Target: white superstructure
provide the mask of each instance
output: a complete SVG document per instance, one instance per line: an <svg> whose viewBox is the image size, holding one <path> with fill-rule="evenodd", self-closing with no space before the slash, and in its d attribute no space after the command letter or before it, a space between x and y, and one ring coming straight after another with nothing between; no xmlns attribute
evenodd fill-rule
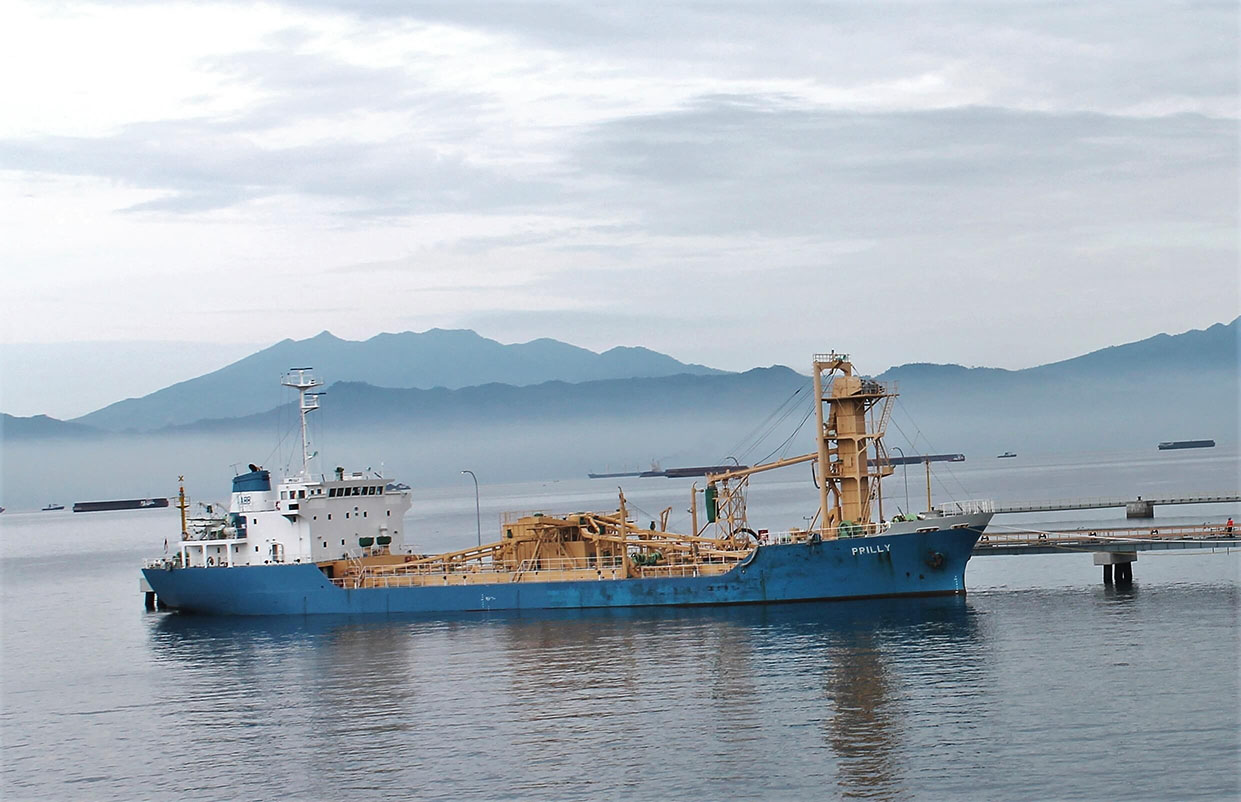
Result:
<svg viewBox="0 0 1241 802"><path fill-rule="evenodd" d="M392 483L373 471L347 473L338 467L333 478L310 473L314 455L310 450L306 422L307 415L318 408L318 393L309 392L323 383L310 375L310 368L294 368L281 382L298 390L302 440L302 465L298 473L272 486L270 472L251 463L249 472L235 477L227 514L185 519L184 531L174 560L182 566L230 566L317 562L353 558L379 553L406 553L403 519L411 504L409 487Z"/></svg>

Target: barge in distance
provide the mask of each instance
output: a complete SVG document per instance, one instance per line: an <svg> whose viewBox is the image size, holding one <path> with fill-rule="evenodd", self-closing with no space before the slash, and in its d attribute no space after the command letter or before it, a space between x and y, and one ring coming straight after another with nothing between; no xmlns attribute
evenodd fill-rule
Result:
<svg viewBox="0 0 1241 802"><path fill-rule="evenodd" d="M1207 448L1212 448L1216 446L1216 442L1212 439L1169 441L1161 442L1157 445L1158 450L1171 450L1184 449Z"/></svg>
<svg viewBox="0 0 1241 802"><path fill-rule="evenodd" d="M83 502L76 502L73 506L73 512L90 512L156 508L165 508L169 506L169 500L165 498L147 498L141 499Z"/></svg>
<svg viewBox="0 0 1241 802"><path fill-rule="evenodd" d="M965 569L973 547L992 517L989 502L963 503L952 515L882 517L882 479L894 472L882 440L896 394L878 381L857 376L846 354L817 354L813 361L817 450L808 454L748 468L733 467L707 476L703 490L691 487L691 532L667 532L669 508L647 526L632 521L621 489L616 510L505 515L497 541L434 556L408 550L404 517L411 505L410 489L371 472L336 472L333 479L312 473L305 418L319 406L318 380L296 368L281 382L299 391L303 457L300 471L277 482L259 465L235 478L228 514L188 519L183 490L180 501L182 536L170 553L145 563L142 574L148 605L204 614L256 615L449 613L474 611L737 604L956 594L965 593ZM751 527L745 503L751 475L802 463L814 466L818 510L806 527L775 533Z"/></svg>

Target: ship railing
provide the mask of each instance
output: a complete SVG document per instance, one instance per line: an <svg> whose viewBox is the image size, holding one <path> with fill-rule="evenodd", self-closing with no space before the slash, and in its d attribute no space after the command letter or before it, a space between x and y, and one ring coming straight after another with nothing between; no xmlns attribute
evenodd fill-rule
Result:
<svg viewBox="0 0 1241 802"><path fill-rule="evenodd" d="M188 526L183 541L188 542L226 540L246 540L245 536L240 532L222 523L217 526Z"/></svg>
<svg viewBox="0 0 1241 802"><path fill-rule="evenodd" d="M380 566L359 567L354 570L370 578L415 576L515 574L532 575L545 572L600 571L607 573L623 567L624 561L621 556L541 558L516 561L452 562L429 562ZM666 567L670 565L684 565L691 568L695 565L718 565L735 563L744 557L747 551L739 551L734 554L701 554L696 558L674 563L664 561L647 567ZM348 585L358 573L352 573L341 578Z"/></svg>
<svg viewBox="0 0 1241 802"><path fill-rule="evenodd" d="M501 524L512 524L523 518L534 518L538 517L571 521L578 517L591 514L580 510L572 512L549 511L547 509L535 510L507 511L500 513Z"/></svg>
<svg viewBox="0 0 1241 802"><path fill-rule="evenodd" d="M994 512L995 504L992 499L974 499L970 500L945 502L937 507L938 511L945 516L974 514Z"/></svg>
<svg viewBox="0 0 1241 802"><path fill-rule="evenodd" d="M760 545L800 543L805 542L817 534L821 537L836 538L851 538L882 534L890 529L892 522L885 521L880 523L869 522L862 524L852 524L842 525L825 533L817 529L792 529L780 532L760 532L758 539Z"/></svg>

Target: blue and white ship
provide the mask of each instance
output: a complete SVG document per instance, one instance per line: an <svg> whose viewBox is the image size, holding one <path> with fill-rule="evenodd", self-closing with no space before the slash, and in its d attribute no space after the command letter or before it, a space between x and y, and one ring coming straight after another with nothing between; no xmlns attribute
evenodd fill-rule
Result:
<svg viewBox="0 0 1241 802"><path fill-rule="evenodd" d="M333 478L313 474L305 417L318 408L320 382L306 369L293 369L282 383L299 390L303 459L300 471L274 484L269 471L255 465L234 480L228 513L188 519L182 494L182 537L170 555L148 561L142 572L148 605L204 614L259 615L456 613L473 611L763 603L965 593L965 569L973 547L992 517L989 502L963 502L949 515L934 513L883 520L881 479L893 471L882 442L895 393L876 381L855 376L847 355L831 353L814 356L817 451L799 457L706 475L706 488L691 487L691 534L667 532L663 523L644 528L630 520L622 490L616 510L505 515L498 541L446 554L416 555L407 544L404 517L411 506L411 489L373 473L336 470ZM803 462L815 465L819 510L806 528L776 533L750 527L745 508L751 475Z"/></svg>

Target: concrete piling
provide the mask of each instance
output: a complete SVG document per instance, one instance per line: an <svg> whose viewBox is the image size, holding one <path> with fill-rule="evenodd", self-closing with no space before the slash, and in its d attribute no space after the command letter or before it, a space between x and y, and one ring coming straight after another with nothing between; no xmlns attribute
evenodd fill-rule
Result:
<svg viewBox="0 0 1241 802"><path fill-rule="evenodd" d="M1137 552L1118 552L1096 552L1093 556L1094 565L1103 566L1103 584L1108 585L1113 584L1113 578L1116 585L1127 585L1131 583L1133 578L1132 565L1137 559Z"/></svg>

